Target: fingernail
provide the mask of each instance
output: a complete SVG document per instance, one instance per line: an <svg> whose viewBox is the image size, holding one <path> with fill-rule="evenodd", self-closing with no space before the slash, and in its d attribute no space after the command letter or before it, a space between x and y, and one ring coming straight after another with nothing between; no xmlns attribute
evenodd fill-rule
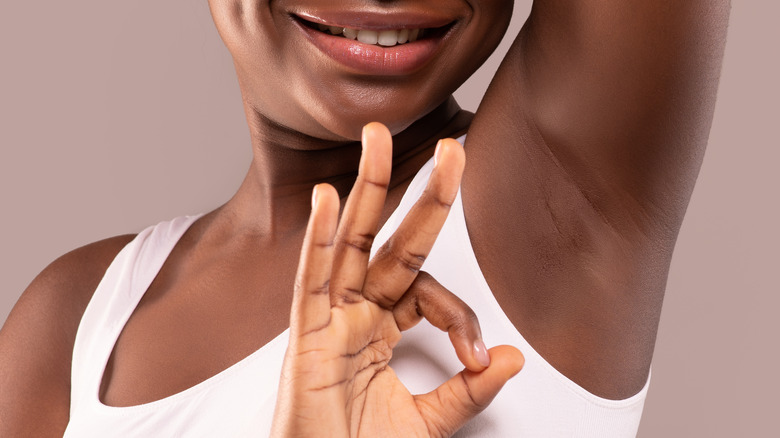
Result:
<svg viewBox="0 0 780 438"><path fill-rule="evenodd" d="M363 126L361 136L361 145L364 150L367 142L366 135L367 137L367 134L368 128L371 123L370 123Z"/></svg>
<svg viewBox="0 0 780 438"><path fill-rule="evenodd" d="M316 206L317 198L317 191L318 187L319 186L315 185L312 192L312 198L311 200L312 208L313 210Z"/></svg>
<svg viewBox="0 0 780 438"><path fill-rule="evenodd" d="M490 365L490 357L487 348L482 339L479 339L474 343L473 348L474 356L481 365L487 367Z"/></svg>
<svg viewBox="0 0 780 438"><path fill-rule="evenodd" d="M440 159L440 156L442 148L443 140L439 140L437 143L435 150L434 157L434 168L438 166L438 163Z"/></svg>

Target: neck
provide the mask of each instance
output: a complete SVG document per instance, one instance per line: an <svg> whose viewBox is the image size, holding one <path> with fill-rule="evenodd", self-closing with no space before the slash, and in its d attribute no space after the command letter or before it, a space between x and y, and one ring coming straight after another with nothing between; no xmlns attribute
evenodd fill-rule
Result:
<svg viewBox="0 0 780 438"><path fill-rule="evenodd" d="M305 227L309 215L311 190L317 183L328 182L337 189L344 200L356 178L361 151L361 143L350 141L331 141L310 137L279 125L251 109L247 109L253 152L253 160L245 179L234 197L217 212L230 219L231 226L276 240L290 233L300 233ZM406 184L430 157L438 139L461 134L466 129L472 115L461 110L454 99L450 98L430 113L393 138L393 174L390 189Z"/></svg>

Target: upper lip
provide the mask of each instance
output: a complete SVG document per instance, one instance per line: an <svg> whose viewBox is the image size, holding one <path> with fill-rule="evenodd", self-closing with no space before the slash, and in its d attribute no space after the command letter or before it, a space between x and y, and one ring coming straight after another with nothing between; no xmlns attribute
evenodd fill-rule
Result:
<svg viewBox="0 0 780 438"><path fill-rule="evenodd" d="M340 27L365 30L374 30L378 31L408 28L411 29L438 28L454 22L457 18L440 14L409 12L369 11L321 11L300 10L292 12L292 15L310 22Z"/></svg>

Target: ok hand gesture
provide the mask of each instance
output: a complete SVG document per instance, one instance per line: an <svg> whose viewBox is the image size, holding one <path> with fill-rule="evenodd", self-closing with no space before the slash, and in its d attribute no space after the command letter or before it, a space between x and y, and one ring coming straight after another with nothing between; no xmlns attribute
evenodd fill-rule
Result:
<svg viewBox="0 0 780 438"><path fill-rule="evenodd" d="M437 146L434 169L425 192L406 217L400 227L369 263L369 253L384 205L392 162L392 140L387 128L374 122L365 127L359 174L339 222L339 198L334 188L323 183L314 189L312 210L298 268L291 314L290 339L284 362L272 433L273 437L382 437L450 436L488 405L507 380L517 373L523 365L523 355L514 347L500 346L487 351L482 341L478 324L472 310L428 275L419 271L443 224L458 190L465 159L462 147L455 140L443 140ZM428 394L411 395L388 365L403 330L414 325L423 317L440 329L448 331L457 354L466 369Z"/></svg>

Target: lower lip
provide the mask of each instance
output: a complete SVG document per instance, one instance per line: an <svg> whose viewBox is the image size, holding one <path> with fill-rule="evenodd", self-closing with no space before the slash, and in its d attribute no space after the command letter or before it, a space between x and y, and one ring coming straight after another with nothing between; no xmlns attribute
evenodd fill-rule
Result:
<svg viewBox="0 0 780 438"><path fill-rule="evenodd" d="M356 73L372 75L392 76L409 74L423 67L434 56L441 41L441 37L428 38L394 46L386 47L362 43L358 41L317 31L302 24L297 23L312 44L329 57Z"/></svg>

